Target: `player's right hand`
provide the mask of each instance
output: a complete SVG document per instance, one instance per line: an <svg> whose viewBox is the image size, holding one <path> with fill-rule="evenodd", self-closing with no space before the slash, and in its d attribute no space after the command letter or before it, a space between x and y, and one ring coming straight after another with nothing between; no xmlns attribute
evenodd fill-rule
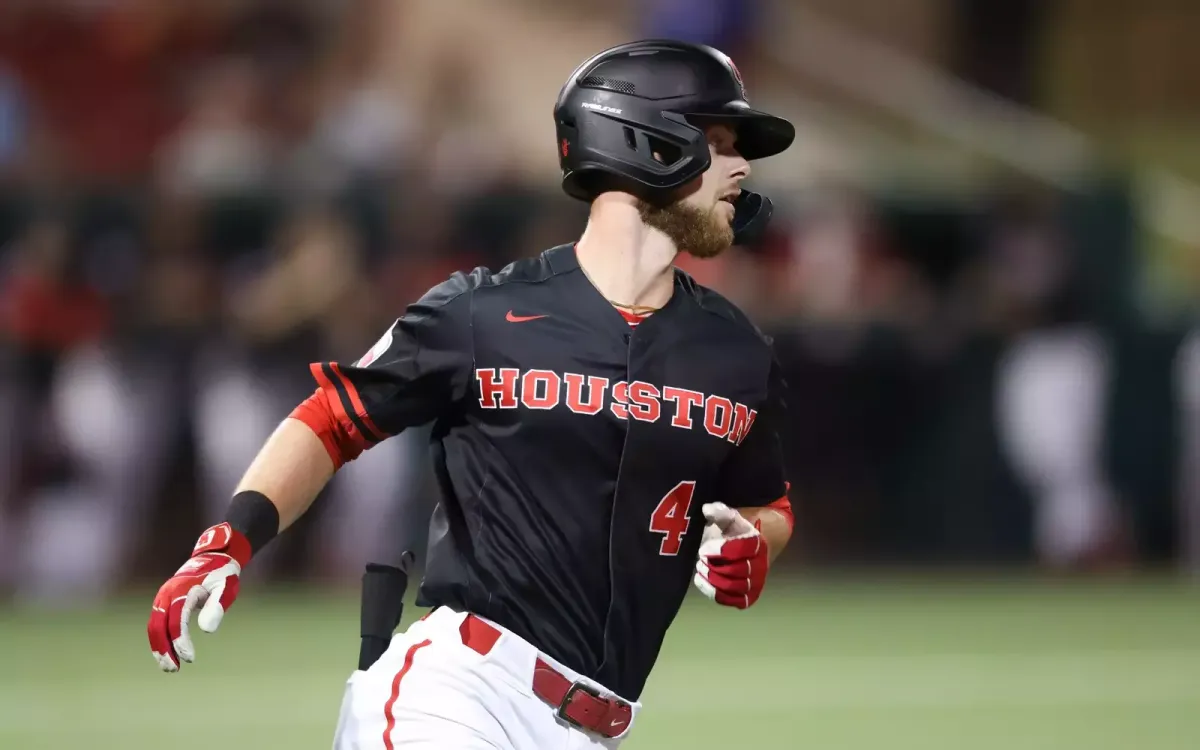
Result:
<svg viewBox="0 0 1200 750"><path fill-rule="evenodd" d="M194 662L195 654L189 631L190 616L196 607L201 607L197 620L201 629L210 633L216 631L224 614L234 602L239 588L239 574L251 555L250 543L243 534L222 523L207 530L199 537L191 556L159 590L154 600L147 630L152 653L163 672L179 671L181 661Z"/></svg>
<svg viewBox="0 0 1200 750"><path fill-rule="evenodd" d="M704 595L721 605L742 609L752 606L758 599L764 587L769 566L768 550L759 528L734 509L718 502L705 504L702 509L706 522L698 555L693 583Z"/></svg>

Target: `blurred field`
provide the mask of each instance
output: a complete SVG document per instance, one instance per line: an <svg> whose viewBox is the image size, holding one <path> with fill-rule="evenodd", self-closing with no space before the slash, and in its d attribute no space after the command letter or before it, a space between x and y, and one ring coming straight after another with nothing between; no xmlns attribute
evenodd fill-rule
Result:
<svg viewBox="0 0 1200 750"><path fill-rule="evenodd" d="M746 614L723 610L692 598L674 629L644 699L648 707L626 748L771 748L971 750L1178 750L1200 746L1200 591L1171 582L1064 583L966 579L877 582L774 580L774 592ZM351 596L250 587L215 637L198 634L198 662L179 675L160 674L148 653L143 630L149 594L77 614L0 610L0 747L26 750L80 747L120 750L218 748L225 750L328 748L344 679L356 659L358 602ZM197 716L210 716L223 733L215 734Z"/></svg>

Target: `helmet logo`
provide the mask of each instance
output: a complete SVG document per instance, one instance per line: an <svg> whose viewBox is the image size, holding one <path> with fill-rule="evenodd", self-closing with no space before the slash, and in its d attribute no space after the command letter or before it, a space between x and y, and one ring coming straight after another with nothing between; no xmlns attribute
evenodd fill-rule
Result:
<svg viewBox="0 0 1200 750"><path fill-rule="evenodd" d="M568 140L564 138L561 142L561 146L560 148L562 157L567 157L569 152L569 144Z"/></svg>
<svg viewBox="0 0 1200 750"><path fill-rule="evenodd" d="M596 103L592 102L584 102L580 105L586 109L616 115L622 114L622 109Z"/></svg>
<svg viewBox="0 0 1200 750"><path fill-rule="evenodd" d="M731 58L727 58L732 72L740 90L742 99L747 99L745 84L738 68Z"/></svg>

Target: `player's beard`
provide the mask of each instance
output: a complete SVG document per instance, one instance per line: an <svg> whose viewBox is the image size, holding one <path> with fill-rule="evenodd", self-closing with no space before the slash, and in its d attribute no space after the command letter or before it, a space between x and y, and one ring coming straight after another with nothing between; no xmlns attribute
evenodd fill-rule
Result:
<svg viewBox="0 0 1200 750"><path fill-rule="evenodd" d="M705 210L681 201L676 201L664 206L655 206L644 201L638 201L639 214L646 225L659 230L672 240L676 248L697 258L713 258L729 248L733 242L733 230L723 213L715 207Z"/></svg>

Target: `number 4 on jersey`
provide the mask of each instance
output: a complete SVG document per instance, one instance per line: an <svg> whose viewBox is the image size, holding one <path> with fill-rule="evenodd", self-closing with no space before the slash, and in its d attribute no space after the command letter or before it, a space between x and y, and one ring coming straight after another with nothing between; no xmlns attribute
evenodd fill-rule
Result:
<svg viewBox="0 0 1200 750"><path fill-rule="evenodd" d="M652 514L649 528L651 532L664 534L660 549L660 555L671 556L677 555L681 547L683 538L690 524L689 512L695 489L695 481L682 481L663 497Z"/></svg>

